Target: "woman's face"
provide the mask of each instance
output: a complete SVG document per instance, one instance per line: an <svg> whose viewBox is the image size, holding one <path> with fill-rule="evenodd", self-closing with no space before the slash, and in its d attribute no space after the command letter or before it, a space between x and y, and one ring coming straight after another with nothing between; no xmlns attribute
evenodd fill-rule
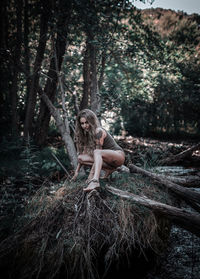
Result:
<svg viewBox="0 0 200 279"><path fill-rule="evenodd" d="M81 117L80 119L80 123L83 130L87 132L88 132L90 128L90 124L89 123L85 117Z"/></svg>

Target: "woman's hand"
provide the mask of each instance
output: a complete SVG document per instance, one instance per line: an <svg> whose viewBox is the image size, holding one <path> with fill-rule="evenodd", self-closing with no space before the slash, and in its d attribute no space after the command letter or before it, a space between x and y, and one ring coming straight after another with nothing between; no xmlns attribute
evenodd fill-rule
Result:
<svg viewBox="0 0 200 279"><path fill-rule="evenodd" d="M76 181L77 175L78 177L78 172L75 172L74 176L72 177L70 181L73 182L71 181Z"/></svg>
<svg viewBox="0 0 200 279"><path fill-rule="evenodd" d="M81 167L81 165L79 162L78 164L73 177L72 177L70 181L75 181L77 177Z"/></svg>

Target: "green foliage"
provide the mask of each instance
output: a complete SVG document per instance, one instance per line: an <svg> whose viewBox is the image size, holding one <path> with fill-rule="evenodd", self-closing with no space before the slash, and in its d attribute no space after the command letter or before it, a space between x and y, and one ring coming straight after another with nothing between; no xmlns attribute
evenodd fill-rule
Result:
<svg viewBox="0 0 200 279"><path fill-rule="evenodd" d="M28 82L34 73L34 65L37 55L37 50L40 33L40 19L45 7L45 13L51 14L46 35L48 38L42 63L42 71L38 73L40 84L43 90L48 79L47 75L53 54L52 38L60 36L63 40L67 39L68 45L63 58L62 69L64 87L66 94L65 99L69 120L73 124L76 112L74 108L80 105L83 95L83 69L86 65L84 59L86 45L89 44L95 49L96 55L97 77L99 78L103 71L103 80L99 93L101 104L101 113L106 113L111 111L116 113L116 120L112 128L115 133L120 134L123 127L127 130L128 134L142 136L160 135L165 136L182 136L198 137L200 129L199 112L200 97L199 92L200 81L199 52L200 37L199 26L200 19L199 15L189 15L161 9L151 9L140 12L135 9L133 1L89 1L83 0L79 1L37 2L30 2L28 29L28 49L21 47L20 65L16 66L14 53L18 40L16 11L20 4L13 1L4 3L6 14L7 32L9 40L4 41L2 67L2 84L0 128L8 135L12 133L11 124L12 110L17 109L17 123L21 132L24 127L27 97L29 93ZM16 86L17 93L16 107L13 108L15 100L10 101L11 89L14 84L14 76L17 71ZM57 95L54 103L57 108L61 108L60 88L57 88ZM35 126L40 103L39 97L36 101L35 116L33 120ZM50 135L55 135L57 127L50 127ZM53 161L51 165L45 164L49 170L57 167ZM25 58L26 51L30 54L28 66ZM46 88L49 94L54 90L54 84L51 88ZM105 57L105 69L101 64ZM58 20L63 18L63 22L57 25ZM29 65L30 73L25 71ZM24 15L22 13L22 20L24 25ZM25 43L22 37L22 44L24 47ZM70 16L65 15L70 11ZM23 24L23 34L25 27Z"/></svg>
<svg viewBox="0 0 200 279"><path fill-rule="evenodd" d="M199 90L200 79L199 64L199 51L195 47L199 40L199 32L196 19L185 17L182 14L182 19L179 23L179 18L176 13L166 11L162 11L163 17L156 16L157 9L154 17L154 10L144 12L144 26L140 21L139 32L129 29L124 36L128 37L127 45L122 47L123 51L118 52L117 60L108 70L107 75L109 83L105 85L109 90L105 97L103 104L108 109L116 110L118 114L120 110L122 122L120 125L118 117L113 125L117 132L119 126L124 126L128 134L138 136L154 136L175 137L179 136L186 137L198 137L199 131L199 119L198 115L200 99ZM185 30L182 35L185 37L183 42L176 35L176 30L181 28ZM158 35L157 30L161 35L165 41ZM156 31L151 32L150 27L153 31L154 26ZM168 29L168 33L163 31ZM194 34L195 39L191 39ZM126 56L122 55L125 51ZM131 22L135 24L134 19ZM131 65L132 69L127 65ZM144 41L146 45L142 44Z"/></svg>
<svg viewBox="0 0 200 279"><path fill-rule="evenodd" d="M179 46L182 45L196 46L200 43L199 26L198 28L199 22L199 15L196 14L188 15L182 12L177 12L170 10L158 9L154 9L156 10L150 9L152 10L147 10L143 12L143 17L144 15L145 20L151 28L160 34L163 39L167 41L169 39Z"/></svg>
<svg viewBox="0 0 200 279"><path fill-rule="evenodd" d="M17 175L23 177L23 181L25 186L27 186L29 190L31 190L33 182L33 180L34 180L39 177L38 173L39 167L38 156L38 152L36 148L29 137L28 138L24 143L22 147L22 150L20 154L20 160L21 166L20 173Z"/></svg>
<svg viewBox="0 0 200 279"><path fill-rule="evenodd" d="M129 102L128 107L126 102L122 103L122 116L124 121L124 125L125 129L128 133L128 134L141 136L145 136L148 134L149 124L148 120L149 120L147 116L148 112L147 107L148 109L148 104L146 104L145 100L135 99L130 104Z"/></svg>
<svg viewBox="0 0 200 279"><path fill-rule="evenodd" d="M63 169L58 163L52 155L53 154L55 154L58 159L64 167L68 170L72 169L71 168L71 166L69 158L66 153L65 149L62 145L60 148L46 147L41 150L38 157L38 161L40 162L40 168L38 171L38 173L42 176L52 176L57 172L61 173L61 175L65 174L64 170Z"/></svg>
<svg viewBox="0 0 200 279"><path fill-rule="evenodd" d="M0 151L1 154L0 159L0 177L3 178L9 177L10 180L14 182L17 180L22 181L24 185L31 189L32 183L42 177L53 177L58 172L61 176L65 174L65 172L52 155L55 154L58 159L61 163L67 170L71 170L71 166L69 158L63 146L57 148L49 147L45 147L41 150L36 146L34 144L30 138L25 142L18 138L10 140L4 138L1 144Z"/></svg>
<svg viewBox="0 0 200 279"><path fill-rule="evenodd" d="M148 150L144 151L140 150L140 146L138 149L139 158L137 164L139 166L145 169L148 169L158 165L159 159L161 159L163 152L159 150L158 151L155 147L153 148L149 147Z"/></svg>
<svg viewBox="0 0 200 279"><path fill-rule="evenodd" d="M189 48L185 45L181 45L173 43L169 40L164 44L160 37L160 43L155 45L150 57L145 51L142 58L136 62L137 67L140 72L138 76L134 75L135 80L131 77L132 87L129 87L126 78L121 83L121 100L118 104L121 108L121 113L124 127L130 135L148 136L163 135L167 137L170 136L197 137L199 133L199 119L198 115L200 99L200 95L198 94L200 81L199 60L199 56L194 47L194 45ZM154 33L151 41L155 39L157 43L157 40Z"/></svg>

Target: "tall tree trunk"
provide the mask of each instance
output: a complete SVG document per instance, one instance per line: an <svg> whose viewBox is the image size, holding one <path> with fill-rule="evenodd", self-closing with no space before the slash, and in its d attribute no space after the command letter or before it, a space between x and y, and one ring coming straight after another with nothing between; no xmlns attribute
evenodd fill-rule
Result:
<svg viewBox="0 0 200 279"><path fill-rule="evenodd" d="M63 57L65 53L66 47L67 33L66 35L69 19L70 21L71 9L71 1L67 2L63 1L60 1L59 7L61 15L58 19L57 28L57 36L55 46L57 57L58 64L56 67L55 58L56 57L52 57L49 70L47 75L49 77L46 83L44 91L53 104L54 103L56 92L58 76L57 68L60 72L62 61L63 61ZM41 100L40 107L40 112L38 117L36 131L35 136L36 140L39 145L43 145L47 137L50 119L51 115L45 103ZM63 13L63 9L67 9L65 15ZM65 31L65 36L63 36L63 31ZM65 7L66 3L67 3L67 8Z"/></svg>
<svg viewBox="0 0 200 279"><path fill-rule="evenodd" d="M105 52L102 54L101 69L99 81L98 82L97 73L97 61L96 57L97 53L97 49L96 46L90 43L91 38L88 35L88 39L86 43L86 48L84 56L83 65L83 77L84 81L83 86L83 96L80 105L80 110L87 108L89 105L89 100L90 102L90 106L93 111L98 114L101 105L100 102L99 89L102 85L103 81L103 77L105 68L106 57ZM90 101L89 99L90 96Z"/></svg>
<svg viewBox="0 0 200 279"><path fill-rule="evenodd" d="M104 78L104 74L106 62L106 51L104 50L102 54L101 61L101 68L100 75L98 83L98 87L100 91L101 88L103 83Z"/></svg>
<svg viewBox="0 0 200 279"><path fill-rule="evenodd" d="M33 76L31 81L31 85L29 94L26 108L26 112L24 130L24 135L25 139L28 135L32 135L33 131L33 124L34 116L36 101L37 94L39 83L39 72L41 68L42 61L43 61L46 44L47 39L48 23L49 18L50 14L48 12L47 13L45 8L48 4L48 0L43 0L42 4L43 6L40 22L40 37L38 46L37 51L36 59L35 60L33 72Z"/></svg>
<svg viewBox="0 0 200 279"><path fill-rule="evenodd" d="M24 5L24 45L25 59L25 63L26 81L26 88L27 92L26 97L26 102L24 103L27 103L28 96L29 96L31 82L30 84L30 57L29 42L28 38L29 34L29 0L25 0Z"/></svg>
<svg viewBox="0 0 200 279"><path fill-rule="evenodd" d="M3 49L5 50L7 45L6 34L7 33L6 30L7 29L6 18L7 14L6 9L6 1L4 1L6 0L2 1L0 8L0 49L3 50Z"/></svg>
<svg viewBox="0 0 200 279"><path fill-rule="evenodd" d="M83 96L80 105L80 110L87 108L88 108L89 99L90 93L90 58L89 53L90 49L89 48L89 44L87 40L86 45L86 47L84 56L83 65Z"/></svg>
<svg viewBox="0 0 200 279"><path fill-rule="evenodd" d="M91 72L91 87L90 94L91 110L94 111L97 115L100 108L100 101L98 89L97 71L97 58L96 60L97 51L96 47L94 44L90 44L90 54Z"/></svg>
<svg viewBox="0 0 200 279"><path fill-rule="evenodd" d="M18 66L20 63L21 54L22 36L22 15L23 5L22 0L17 0L19 1L15 1L17 16L17 29L16 40L16 44L14 52L14 62L15 62L13 74L11 92L10 90L11 98L11 120L12 134L18 134L18 122L17 105L18 99L17 101L18 87L18 77L19 73L18 70Z"/></svg>
<svg viewBox="0 0 200 279"><path fill-rule="evenodd" d="M37 143L40 145L44 144L48 133L49 123L51 115L44 101L41 101L40 107L40 111L37 123L36 136ZM45 93L51 101L53 103L54 103L56 92L58 77L57 75L55 61L55 57L53 57L51 61L49 70L48 74L48 78L44 91ZM64 53L65 53L66 42L67 41L62 38L58 38L56 44L56 51L58 59L58 70L60 71Z"/></svg>

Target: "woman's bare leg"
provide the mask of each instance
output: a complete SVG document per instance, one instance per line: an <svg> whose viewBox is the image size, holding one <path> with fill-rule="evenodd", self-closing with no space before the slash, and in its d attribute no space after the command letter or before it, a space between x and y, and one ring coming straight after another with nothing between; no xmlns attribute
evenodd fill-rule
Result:
<svg viewBox="0 0 200 279"><path fill-rule="evenodd" d="M86 191L90 191L98 187L99 187L99 182L100 172L103 167L103 163L107 165L112 166L113 166L113 168L111 167L111 170L114 171L113 169L118 167L122 165L124 163L125 157L124 153L122 151L104 150L97 149L95 150L94 151L94 167L95 171L91 183L89 183L88 187L83 190ZM111 173L107 172L106 177Z"/></svg>
<svg viewBox="0 0 200 279"><path fill-rule="evenodd" d="M95 169L94 158L91 156L87 154L82 154L78 156L79 164L88 166L92 166L88 177L87 179L87 183L88 182L93 179L95 173ZM109 165L103 161L102 167L100 170L100 172L102 168L106 172L104 177L102 178L107 178L112 172L116 170L117 169Z"/></svg>
<svg viewBox="0 0 200 279"><path fill-rule="evenodd" d="M101 168L105 171L105 175L102 177L99 178L104 179L105 179L109 177L117 168L107 169Z"/></svg>
<svg viewBox="0 0 200 279"><path fill-rule="evenodd" d="M90 171L89 175L86 181L87 183L90 182L91 179L93 178L95 170L94 167L95 167L94 164L93 162L93 164Z"/></svg>
<svg viewBox="0 0 200 279"><path fill-rule="evenodd" d="M112 166L117 168L118 167L124 163L125 157L124 153L120 151L106 150L98 150L98 149L94 151L94 158L95 172L93 178L93 179L98 180L100 175L100 172L102 168L102 163L104 162ZM109 173L108 174L109 176Z"/></svg>

